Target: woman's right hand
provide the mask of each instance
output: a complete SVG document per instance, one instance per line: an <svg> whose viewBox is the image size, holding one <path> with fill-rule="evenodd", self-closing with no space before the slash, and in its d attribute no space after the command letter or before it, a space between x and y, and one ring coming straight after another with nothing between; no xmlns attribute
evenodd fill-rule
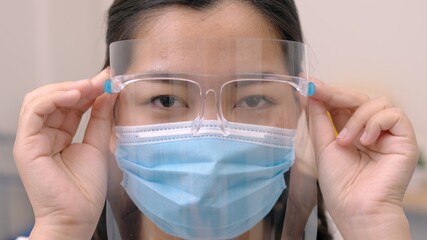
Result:
<svg viewBox="0 0 427 240"><path fill-rule="evenodd" d="M103 94L103 84L110 74L107 68L92 79L48 85L35 90L27 94L24 100L20 115L14 150L14 156L16 164L34 211L35 219L35 225L30 237L32 239L90 239L95 229L105 202L107 187L107 156L109 152L109 144L112 125L112 102L109 95ZM73 137L77 131L82 115L92 106L91 116L82 143L72 143Z"/></svg>

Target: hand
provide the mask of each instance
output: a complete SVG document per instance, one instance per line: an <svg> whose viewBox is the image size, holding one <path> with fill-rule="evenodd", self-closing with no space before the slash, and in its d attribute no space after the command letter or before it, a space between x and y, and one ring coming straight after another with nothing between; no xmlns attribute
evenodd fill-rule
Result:
<svg viewBox="0 0 427 240"><path fill-rule="evenodd" d="M91 80L53 84L42 87L26 95L21 111L14 150L14 156L16 164L34 211L35 219L35 226L31 235L31 239L90 239L95 229L105 201L107 186L107 164L106 157L109 151L109 143L112 125L112 106L109 95L103 94L102 85L109 75L108 70L104 70ZM92 113L82 143L78 144L72 144L72 140L76 132L83 113L93 106Z"/></svg>
<svg viewBox="0 0 427 240"><path fill-rule="evenodd" d="M416 165L418 157L418 149L414 131L408 118L400 109L394 107L384 98L369 99L366 95L347 90L333 88L316 81L317 93L310 101L310 105L312 133L317 162L319 183L327 208L345 239L379 239L383 237L387 239L404 239L409 238L409 228L401 206L406 189ZM340 133L336 138L333 123ZM332 123L327 113L331 113Z"/></svg>

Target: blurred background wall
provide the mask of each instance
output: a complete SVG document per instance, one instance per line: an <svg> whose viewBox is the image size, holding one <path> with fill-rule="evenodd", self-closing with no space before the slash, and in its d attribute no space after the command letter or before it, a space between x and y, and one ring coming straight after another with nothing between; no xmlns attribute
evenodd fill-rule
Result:
<svg viewBox="0 0 427 240"><path fill-rule="evenodd" d="M0 98L0 240L15 236L31 227L33 222L31 208L15 168L12 156L12 149L20 106L25 93L37 87L48 83L81 79L91 77L100 70L104 57L104 38L106 11L112 0L26 0L22 1L0 1L0 67L2 92ZM296 0L300 14L306 41L314 51L314 63L316 75L327 83L358 89L367 92L373 96L386 95L397 105L404 109L413 122L422 151L427 153L427 113L425 109L427 82L427 1L419 0L400 1L396 0L366 0L352 1L330 0ZM414 233L423 235L419 237L415 235L413 239L425 239L427 222L427 194L423 195L427 188L426 168L419 167L409 190L405 203Z"/></svg>
<svg viewBox="0 0 427 240"><path fill-rule="evenodd" d="M12 150L20 107L25 93L37 87L48 83L77 80L93 76L100 70L103 64L105 47L104 42L106 11L112 0L75 0L71 1L59 0L24 0L22 1L0 1L0 67L2 92L0 96L0 240L8 239L29 229L33 223L32 211L21 182L17 174L12 155Z"/></svg>
<svg viewBox="0 0 427 240"><path fill-rule="evenodd" d="M295 0L299 11L306 41L313 51L315 72L320 79L329 84L355 89L368 93L372 97L383 95L387 97L397 106L403 109L411 119L416 132L422 155L422 160L413 177L404 199L404 207L409 220L413 239L426 239L427 233L427 170L425 157L427 153L427 109L425 105L427 101L427 0L409 0L405 1L391 0L363 0L353 1L331 0Z"/></svg>

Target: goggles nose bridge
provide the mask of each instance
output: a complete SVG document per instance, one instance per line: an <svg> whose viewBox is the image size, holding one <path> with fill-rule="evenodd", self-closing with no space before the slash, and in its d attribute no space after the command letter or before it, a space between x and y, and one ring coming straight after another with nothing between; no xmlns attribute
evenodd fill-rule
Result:
<svg viewBox="0 0 427 240"><path fill-rule="evenodd" d="M218 123L219 129L222 133L225 136L229 135L229 131L227 127L227 122L224 118L222 114L221 107L221 100L219 99L220 95L214 89L210 88L203 93L201 99L201 107L199 116L193 121L192 128L192 132L193 136L196 136L198 132L199 132L203 125L203 120L210 120L210 121L214 120Z"/></svg>

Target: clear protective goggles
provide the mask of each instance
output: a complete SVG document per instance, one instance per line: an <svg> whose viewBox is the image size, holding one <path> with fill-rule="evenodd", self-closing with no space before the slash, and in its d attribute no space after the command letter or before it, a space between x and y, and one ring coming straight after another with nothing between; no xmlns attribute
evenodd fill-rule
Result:
<svg viewBox="0 0 427 240"><path fill-rule="evenodd" d="M301 98L313 95L315 90L314 85L307 80L309 76L306 58L306 46L302 43L277 40L253 39L187 39L180 41L154 40L132 40L116 42L110 45L111 80L106 82L105 89L107 93L120 93L116 110L116 125L142 125L189 121L193 122L192 133L196 133L205 119L218 120L224 133L228 133L228 122L234 122L295 129L297 119L300 114Z"/></svg>
<svg viewBox="0 0 427 240"><path fill-rule="evenodd" d="M114 113L115 137L114 161L109 162L109 176L107 210L107 226L110 239L235 239L239 240L276 239L315 239L317 227L317 185L313 151L308 129L308 97L314 94L315 88L310 79L308 49L304 43L281 40L245 38L177 38L172 36L168 39L139 39L114 42L109 46L111 79L105 82L104 89L106 93L117 95Z"/></svg>

